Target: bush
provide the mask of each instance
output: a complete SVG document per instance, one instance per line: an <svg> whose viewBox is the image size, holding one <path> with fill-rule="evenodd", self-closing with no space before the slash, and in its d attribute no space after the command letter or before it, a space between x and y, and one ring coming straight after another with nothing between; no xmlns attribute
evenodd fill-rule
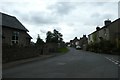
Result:
<svg viewBox="0 0 120 80"><path fill-rule="evenodd" d="M62 48L58 48L58 52L62 53L66 53L70 50L69 49L65 47L60 47Z"/></svg>
<svg viewBox="0 0 120 80"><path fill-rule="evenodd" d="M109 53L109 54L113 52L113 51L118 51L118 49L116 48L114 44L107 40L103 40L98 43L92 43L87 46L87 50L95 52L99 52L102 53L100 52L105 53ZM117 49L117 50L116 50L116 49Z"/></svg>

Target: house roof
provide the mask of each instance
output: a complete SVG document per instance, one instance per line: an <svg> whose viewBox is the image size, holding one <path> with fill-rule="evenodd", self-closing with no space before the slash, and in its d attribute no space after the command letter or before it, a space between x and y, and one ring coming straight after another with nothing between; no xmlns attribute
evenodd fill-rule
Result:
<svg viewBox="0 0 120 80"><path fill-rule="evenodd" d="M1 13L0 11L0 15L2 15L2 19L0 19L1 20L3 21L1 21L0 22L2 22L2 26L12 28L21 30L28 31L17 18L13 16L11 16L7 14ZM0 23L0 25L1 25L1 24Z"/></svg>
<svg viewBox="0 0 120 80"><path fill-rule="evenodd" d="M109 24L110 25L106 25L99 29L99 30L95 31L88 35L88 36L92 34L101 30L102 29L103 29L114 23L119 20L120 20L120 18L117 19Z"/></svg>
<svg viewBox="0 0 120 80"><path fill-rule="evenodd" d="M33 39L28 33L27 34L27 38Z"/></svg>

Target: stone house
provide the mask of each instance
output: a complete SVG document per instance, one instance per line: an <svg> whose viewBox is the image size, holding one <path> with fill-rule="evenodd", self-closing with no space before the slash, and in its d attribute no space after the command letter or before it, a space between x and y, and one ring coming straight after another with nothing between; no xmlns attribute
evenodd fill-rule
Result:
<svg viewBox="0 0 120 80"><path fill-rule="evenodd" d="M109 25L108 24L109 35L109 39L112 43L116 44L117 48L118 47L120 47L120 22L120 18L114 21ZM119 45L119 46L118 46L118 45Z"/></svg>
<svg viewBox="0 0 120 80"><path fill-rule="evenodd" d="M71 48L73 44L73 40L70 40L70 46Z"/></svg>
<svg viewBox="0 0 120 80"><path fill-rule="evenodd" d="M88 37L87 39L86 35L82 35L84 36L81 38L80 37L79 44L83 50L86 50L86 47L88 43Z"/></svg>
<svg viewBox="0 0 120 80"><path fill-rule="evenodd" d="M2 27L2 44L5 45L5 44L9 45L18 44L16 45L26 46L30 44L32 37L27 33L28 31L23 25L16 17L8 15L9 14L5 14L0 12L0 15L2 15L2 19L0 19L1 21L0 22L2 22L2 24L0 24L0 27Z"/></svg>
<svg viewBox="0 0 120 80"><path fill-rule="evenodd" d="M73 40L70 40L70 45L73 47L77 47L75 46L79 45L79 38L78 40L76 36Z"/></svg>
<svg viewBox="0 0 120 80"><path fill-rule="evenodd" d="M96 26L96 31L88 35L88 42L89 44L94 42L95 43L101 42L99 41L102 39L109 40L109 31L107 27L101 27L103 28L97 27Z"/></svg>
<svg viewBox="0 0 120 80"><path fill-rule="evenodd" d="M94 42L97 42L96 38L97 39L98 39L98 35L97 37L98 33L97 31L94 32L88 35L88 44L90 44Z"/></svg>
<svg viewBox="0 0 120 80"><path fill-rule="evenodd" d="M101 39L108 40L115 44L116 44L117 47L120 41L120 27L119 26L120 22L120 18L112 22L109 20L104 21L105 26L104 26L101 28L97 27L95 32L92 33L88 35L88 44L93 43L93 42L98 43Z"/></svg>

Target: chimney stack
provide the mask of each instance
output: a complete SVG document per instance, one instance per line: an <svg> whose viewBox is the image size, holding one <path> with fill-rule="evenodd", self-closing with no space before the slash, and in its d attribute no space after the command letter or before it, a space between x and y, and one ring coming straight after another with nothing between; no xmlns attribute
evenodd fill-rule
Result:
<svg viewBox="0 0 120 80"><path fill-rule="evenodd" d="M104 22L105 26L106 26L110 24L111 24L111 20L107 19L109 20L105 20Z"/></svg>
<svg viewBox="0 0 120 80"><path fill-rule="evenodd" d="M86 37L86 35L83 35L83 37Z"/></svg>
<svg viewBox="0 0 120 80"><path fill-rule="evenodd" d="M96 31L99 31L100 29L101 28L97 26L96 29Z"/></svg>

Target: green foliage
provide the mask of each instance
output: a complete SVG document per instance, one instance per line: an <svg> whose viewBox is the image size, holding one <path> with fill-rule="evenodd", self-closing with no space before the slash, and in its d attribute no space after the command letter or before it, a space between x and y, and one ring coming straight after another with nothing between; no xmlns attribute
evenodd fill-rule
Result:
<svg viewBox="0 0 120 80"><path fill-rule="evenodd" d="M62 48L58 48L58 52L62 53L66 53L70 50L69 49L65 47L60 47Z"/></svg>
<svg viewBox="0 0 120 80"><path fill-rule="evenodd" d="M40 37L38 33L37 42L36 40L36 45L39 46L44 44L44 42Z"/></svg>
<svg viewBox="0 0 120 80"><path fill-rule="evenodd" d="M51 30L50 32L49 30L46 35L47 35L46 42L47 43L59 43L63 41L62 36L62 34L58 32L58 31L54 29L52 34Z"/></svg>
<svg viewBox="0 0 120 80"><path fill-rule="evenodd" d="M53 37L53 33L50 31L48 31L46 35L47 35L46 41L47 43L51 42Z"/></svg>
<svg viewBox="0 0 120 80"><path fill-rule="evenodd" d="M108 53L112 53L113 51L116 47L115 45L108 40L102 40L98 43L92 43L87 46L87 49L90 51L97 52Z"/></svg>
<svg viewBox="0 0 120 80"><path fill-rule="evenodd" d="M93 42L96 42L97 40L97 33L93 33L95 34L92 34Z"/></svg>

